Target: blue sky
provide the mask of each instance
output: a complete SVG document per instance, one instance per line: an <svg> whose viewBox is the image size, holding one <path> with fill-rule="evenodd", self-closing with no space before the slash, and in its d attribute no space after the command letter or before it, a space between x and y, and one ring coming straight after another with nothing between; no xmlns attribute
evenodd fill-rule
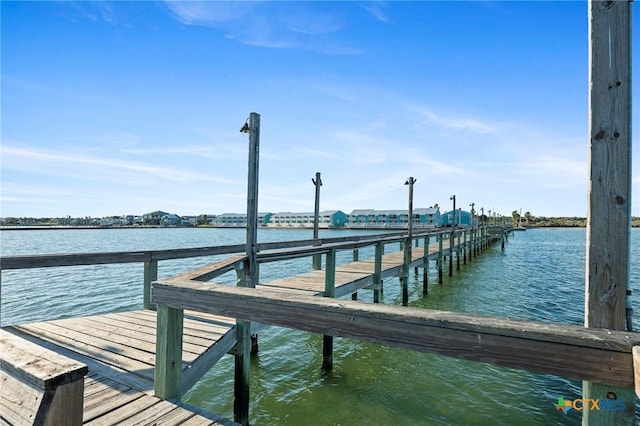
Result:
<svg viewBox="0 0 640 426"><path fill-rule="evenodd" d="M321 210L406 209L408 196L406 177L416 177L414 206L451 208L450 196L455 193L459 206L468 209L469 204L506 215L521 208L535 216L585 216L588 143L588 19L587 2L399 2L5 2L1 4L2 183L0 216L73 217L139 214L160 210L186 215L246 211L248 137L238 132L251 111L261 114L259 211L313 211L315 172L322 172ZM639 145L634 135L632 214L640 215Z"/></svg>

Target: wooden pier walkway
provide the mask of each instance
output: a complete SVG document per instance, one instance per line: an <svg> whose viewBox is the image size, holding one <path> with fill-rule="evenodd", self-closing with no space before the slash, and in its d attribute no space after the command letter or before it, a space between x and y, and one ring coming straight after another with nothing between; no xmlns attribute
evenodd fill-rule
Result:
<svg viewBox="0 0 640 426"><path fill-rule="evenodd" d="M154 309L141 310L8 326L3 330L88 366L89 375L85 379L83 422L89 424L115 424L121 421L127 424L138 418L150 423L172 424L185 420L190 424L217 424L228 421L186 408L181 403L162 401L154 396L158 315ZM184 311L182 350L182 368L180 394L184 394L193 385L218 361L236 346L236 319L217 315ZM411 261L405 265L405 251L401 250L379 255L379 259L373 258L359 260L335 266L333 297L339 297L354 293L365 288L376 291L382 290L382 280L402 274L405 268L423 266L426 258L442 259L449 255L449 241L442 239L430 245L425 257L424 247L411 247ZM259 284L257 288L320 296L325 294L327 278L326 270L314 270L302 274ZM234 255L202 267L179 275L173 279L209 280L223 273L237 269L245 259L245 255ZM339 243L307 246L297 250L285 249L262 250L258 255L264 263L308 255L319 252L345 247ZM359 242L351 250L377 243L383 254L385 244L403 242L402 236L384 240ZM452 252L480 248L479 239L473 244L465 238ZM20 269L15 265L8 261L9 269ZM253 323L255 333L262 325ZM33 266L33 258L25 260Z"/></svg>

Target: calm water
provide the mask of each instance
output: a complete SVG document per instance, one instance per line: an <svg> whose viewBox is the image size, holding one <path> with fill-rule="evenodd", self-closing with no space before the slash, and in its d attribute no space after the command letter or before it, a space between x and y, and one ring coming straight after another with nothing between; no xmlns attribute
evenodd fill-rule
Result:
<svg viewBox="0 0 640 426"><path fill-rule="evenodd" d="M260 354L253 360L251 382L251 424L432 425L513 425L581 424L580 414L573 409L565 415L554 408L558 398L573 399L581 396L581 382L364 343L335 339L334 368L331 373L320 373L322 336L273 327L260 332ZM511 235L503 253L497 245L449 277L445 269L444 285L437 285L437 272L432 264L430 268L430 295L422 296L421 274L412 276L410 283L410 306L580 325L583 321L585 229L536 229ZM2 325L8 324L142 308L142 264L58 268L2 272ZM131 229L120 230L14 231L0 233L2 255L142 250L244 243L244 230L202 229ZM228 355L185 396L186 402L232 418L233 359ZM310 270L310 258L278 265L265 264L260 274L263 281ZM633 229L630 268L634 307L640 313L635 294L640 290L640 230ZM259 230L259 242L311 238L311 230ZM209 258L160 262L159 278L213 261ZM386 280L382 303L400 305L400 285L397 279ZM358 231L321 231L321 237L339 236L364 232ZM231 272L216 281L232 284L236 279ZM360 300L371 302L371 291L361 291ZM339 264L349 261L352 253L346 252L339 257ZM634 328L640 331L640 320L636 314ZM371 251L361 252L360 258L374 255Z"/></svg>

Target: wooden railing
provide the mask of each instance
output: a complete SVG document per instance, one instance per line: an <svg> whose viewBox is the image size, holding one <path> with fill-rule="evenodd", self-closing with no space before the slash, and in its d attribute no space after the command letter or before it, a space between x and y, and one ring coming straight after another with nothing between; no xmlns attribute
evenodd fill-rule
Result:
<svg viewBox="0 0 640 426"><path fill-rule="evenodd" d="M464 228L460 229L419 230L410 235L406 232L400 232L332 238L274 242L258 244L257 263L265 263L310 257L325 256L325 280L324 295L326 299L336 297L336 254L340 251L353 251L353 261L359 260L361 249L374 246L374 272L366 288L374 291L374 302L378 302L384 277L400 276L403 292L403 306L408 302L408 271L411 264L428 266L429 259L437 259L439 281L442 282L443 258L448 255L451 269L453 256L456 252L459 266L461 257L472 257L486 248L490 240L497 240L497 236L488 234L487 228ZM0 259L1 270L7 270L102 264L131 263L140 262L144 264L144 308L156 308L151 299L151 283L157 280L158 262L165 260L218 255L230 255L225 258L167 279L165 282L175 282L177 288L185 282L207 281L229 271L236 270L239 283L243 278L243 268L248 257L244 254L245 245L147 251L4 257ZM156 395L164 399L179 398L197 379L194 374L182 378L181 364L183 311L164 303L157 307L157 336L155 382L154 386ZM398 243L405 254L402 264L384 271L383 277L382 258L385 253L385 246ZM325 334L323 348L323 367L330 368L332 362L333 331ZM410 255L414 242L417 246L423 240L424 254L422 259L413 260ZM341 295L363 288L361 283L341 287ZM438 250L430 253L428 249L432 237L438 242ZM444 240L453 240L456 246L443 247ZM424 291L427 292L427 271L425 266ZM313 261L313 269L320 269L320 262Z"/></svg>
<svg viewBox="0 0 640 426"><path fill-rule="evenodd" d="M2 311L2 288L1 271L23 269L131 263L143 263L143 308L148 309L153 308L150 299L150 283L158 278L158 261L222 255L236 255L244 253L246 245L242 244L235 245L157 250L111 252L5 256L0 257L0 316ZM407 242L407 232L389 232L381 234L359 235L339 237L258 243L258 263L264 263L324 254L331 248L341 250L350 249L354 250L379 243L386 244ZM484 246L489 238L498 238L487 234L487 228L461 228L454 231L457 236L464 235L464 246L479 248ZM452 229L437 229L433 230L420 230L413 233L411 241L432 237L442 240L451 234ZM236 261L227 264L225 269L215 268L214 272L199 278L201 280L212 279L221 274L238 267L244 259L236 256ZM442 265L442 250L439 259Z"/></svg>
<svg viewBox="0 0 640 426"><path fill-rule="evenodd" d="M180 317L177 313L185 309L222 315L337 337L342 337L499 365L536 372L630 388L635 386L632 349L640 344L640 334L588 328L563 324L552 324L533 321L520 321L503 318L376 304L369 304L294 294L283 291L252 289L181 280L155 282L152 287L152 301L173 314L157 333L170 335L180 328L171 322ZM171 340L180 340L181 336L173 335ZM164 358L159 352L156 357Z"/></svg>

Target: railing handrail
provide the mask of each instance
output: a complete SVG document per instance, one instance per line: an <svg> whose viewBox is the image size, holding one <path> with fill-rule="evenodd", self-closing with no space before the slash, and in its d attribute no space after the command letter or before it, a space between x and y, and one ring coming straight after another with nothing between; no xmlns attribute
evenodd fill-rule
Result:
<svg viewBox="0 0 640 426"><path fill-rule="evenodd" d="M244 243L235 245L153 250L85 253L29 255L0 256L0 270L30 269L35 268L127 263L150 262L156 261L241 253L246 249ZM406 239L407 231L391 233L349 236L328 238L259 243L257 247L259 256L264 262L273 257L287 256L287 252L281 252L276 255L269 251L285 249L310 247L307 249L297 250L294 257L304 257L314 254L321 254L328 250L327 245L342 250L361 248L382 240L386 243L400 242ZM414 231L412 237L414 239L430 236L451 233L451 228L446 229ZM452 231L461 231L460 227ZM461 229L474 229L470 227Z"/></svg>

